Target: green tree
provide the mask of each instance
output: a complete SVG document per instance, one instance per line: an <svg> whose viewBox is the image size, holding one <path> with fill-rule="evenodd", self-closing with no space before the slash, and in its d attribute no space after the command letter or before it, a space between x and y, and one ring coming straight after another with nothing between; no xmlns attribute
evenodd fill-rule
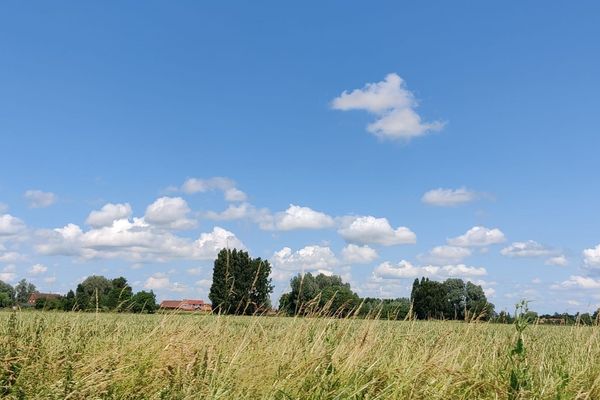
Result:
<svg viewBox="0 0 600 400"><path fill-rule="evenodd" d="M106 296L106 299L104 305L110 310L114 310L121 311L126 308L133 295L132 288L128 284L126 278L121 277L111 280L111 287Z"/></svg>
<svg viewBox="0 0 600 400"><path fill-rule="evenodd" d="M222 249L218 254L214 263L212 284L209 294L209 298L213 305L213 309L217 312L229 314L252 314L265 310L270 307L269 296L273 289L270 277L271 267L268 261L260 258L252 259L247 252L235 249Z"/></svg>
<svg viewBox="0 0 600 400"><path fill-rule="evenodd" d="M14 288L10 285L0 280L0 307L9 307L14 305L15 301L15 293Z"/></svg>
<svg viewBox="0 0 600 400"><path fill-rule="evenodd" d="M430 280L427 278L423 278L419 281L417 278L413 284L411 295L411 301L413 304L413 311L416 318L420 319L439 318L443 318L445 311L447 311L448 307L446 299L446 289L442 283Z"/></svg>
<svg viewBox="0 0 600 400"><path fill-rule="evenodd" d="M156 297L152 290L149 292L145 291L141 291L136 293L131 297L130 302L130 311L136 313L154 313L158 308L156 301Z"/></svg>
<svg viewBox="0 0 600 400"><path fill-rule="evenodd" d="M360 299L351 289L350 285L342 281L341 277L335 275L329 276L322 274L314 276L310 273L300 274L290 280L291 292L283 294L280 300L280 310L292 315L298 314L303 315L314 313L330 315L345 316L357 309L360 303Z"/></svg>
<svg viewBox="0 0 600 400"><path fill-rule="evenodd" d="M466 308L470 318L478 318L486 320L492 317L494 313L494 305L488 302L482 287L467 281L466 288Z"/></svg>
<svg viewBox="0 0 600 400"><path fill-rule="evenodd" d="M447 279L443 284L445 292L445 300L446 308L444 311L444 317L452 319L460 320L464 319L466 306L467 292L466 286L463 280L453 278L451 279Z"/></svg>
<svg viewBox="0 0 600 400"><path fill-rule="evenodd" d="M37 290L34 284L29 282L25 279L21 279L15 287L16 299L17 304L26 304L29 300L30 296Z"/></svg>
<svg viewBox="0 0 600 400"><path fill-rule="evenodd" d="M81 310L90 310L107 308L108 298L108 294L112 287L112 282L103 276L90 276L77 286L75 294L77 308Z"/></svg>

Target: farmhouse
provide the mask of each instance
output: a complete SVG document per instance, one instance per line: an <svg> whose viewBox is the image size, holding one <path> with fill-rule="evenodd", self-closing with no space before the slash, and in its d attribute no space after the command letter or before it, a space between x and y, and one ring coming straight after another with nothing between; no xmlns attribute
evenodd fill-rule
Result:
<svg viewBox="0 0 600 400"><path fill-rule="evenodd" d="M48 300L53 300L58 299L62 296L60 294L46 293L35 292L30 295L30 296L28 300L28 304L33 305L35 305L37 300L39 299Z"/></svg>
<svg viewBox="0 0 600 400"><path fill-rule="evenodd" d="M199 311L210 312L212 309L211 304L206 303L202 300L185 299L183 300L165 300L161 302L160 309L169 310L195 311Z"/></svg>

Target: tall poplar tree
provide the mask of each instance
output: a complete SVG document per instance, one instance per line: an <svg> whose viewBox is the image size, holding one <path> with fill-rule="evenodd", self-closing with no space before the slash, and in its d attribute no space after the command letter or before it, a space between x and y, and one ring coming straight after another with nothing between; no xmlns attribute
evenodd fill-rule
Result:
<svg viewBox="0 0 600 400"><path fill-rule="evenodd" d="M268 261L260 258L252 259L247 252L235 249L223 249L218 254L213 266L213 280L209 295L215 312L230 314L252 314L266 310L270 306L269 295L273 290L269 276L271 271L271 267Z"/></svg>

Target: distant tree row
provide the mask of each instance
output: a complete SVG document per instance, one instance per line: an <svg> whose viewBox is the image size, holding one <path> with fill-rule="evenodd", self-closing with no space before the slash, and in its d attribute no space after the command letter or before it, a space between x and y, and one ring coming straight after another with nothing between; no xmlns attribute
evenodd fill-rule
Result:
<svg viewBox="0 0 600 400"><path fill-rule="evenodd" d="M412 316L418 319L455 319L460 320L473 318L488 319L494 315L494 305L489 303L481 287L470 282L466 283L459 279L449 279L444 282L433 281L426 278L416 279L413 285L410 299L405 298L389 299L361 298L352 291L349 283L344 283L340 276L328 276L321 274L314 276L309 273L294 276L290 282L291 291L282 295L280 299L279 310L290 315L324 315L344 317L350 315L362 317L368 316L386 319L405 319L412 310Z"/></svg>
<svg viewBox="0 0 600 400"><path fill-rule="evenodd" d="M151 291L140 291L134 294L132 289L125 278L121 277L111 280L101 276L90 276L78 285L75 291L71 290L65 295L43 295L38 293L35 286L24 279L19 282L14 288L8 284L0 281L0 307L23 306L32 306L38 309L53 309L67 311L110 311L142 313L140 312L153 313L158 309L155 294ZM28 303L32 294L38 294L34 305Z"/></svg>

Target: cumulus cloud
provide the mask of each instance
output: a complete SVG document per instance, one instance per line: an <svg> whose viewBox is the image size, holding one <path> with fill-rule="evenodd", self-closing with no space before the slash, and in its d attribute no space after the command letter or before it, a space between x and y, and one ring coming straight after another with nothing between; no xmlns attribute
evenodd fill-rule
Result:
<svg viewBox="0 0 600 400"><path fill-rule="evenodd" d="M483 276L487 274L486 268L480 268L467 266L463 264L439 266L425 265L427 266L415 266L406 260L402 260L397 264L393 264L389 262L385 262L381 264L374 269L374 276L386 279L397 279L416 278L422 276L436 278L447 278L460 277L465 278Z"/></svg>
<svg viewBox="0 0 600 400"><path fill-rule="evenodd" d="M273 216L263 215L259 221L260 228L268 230L277 230L286 231L300 229L322 229L334 226L335 222L332 217L322 212L316 211L308 207L298 206L291 203L286 211L277 213Z"/></svg>
<svg viewBox="0 0 600 400"><path fill-rule="evenodd" d="M132 209L129 203L120 204L122 203L115 204L111 203L107 203L99 210L95 210L90 213L86 219L86 223L91 226L97 228L112 225L113 221L121 219L127 219L131 217L132 213Z"/></svg>
<svg viewBox="0 0 600 400"><path fill-rule="evenodd" d="M542 257L551 255L555 253L555 251L551 249L547 248L541 244L533 240L529 240L525 242L515 242L501 250L500 253L505 256L512 257Z"/></svg>
<svg viewBox="0 0 600 400"><path fill-rule="evenodd" d="M546 266L547 265L552 265L564 267L564 266L568 266L569 263L567 258L563 255L559 255L550 258L545 261Z"/></svg>
<svg viewBox="0 0 600 400"><path fill-rule="evenodd" d="M387 75L384 81L366 84L364 88L354 90L350 92L346 91L332 101L332 108L343 111L354 110L364 110L373 114L378 118L367 126L367 131L381 138L388 139L409 139L426 134L428 132L441 130L444 125L441 121L423 122L415 110L417 102L413 94L405 88L404 80L394 72Z"/></svg>
<svg viewBox="0 0 600 400"><path fill-rule="evenodd" d="M275 269L288 272L306 272L331 273L332 269L340 263L330 248L325 246L311 245L298 250L294 252L291 248L286 247L274 253L271 259L272 264Z"/></svg>
<svg viewBox="0 0 600 400"><path fill-rule="evenodd" d="M560 289L562 288L567 289L571 288L588 289L600 289L600 279L596 279L589 277L574 275L569 277L569 279L564 281L557 285L554 285L550 288L556 289Z"/></svg>
<svg viewBox="0 0 600 400"><path fill-rule="evenodd" d="M447 243L453 246L465 247L486 246L504 242L506 239L502 231L496 228L491 229L481 226L475 226L462 235L455 238L448 239Z"/></svg>
<svg viewBox="0 0 600 400"><path fill-rule="evenodd" d="M24 231L26 227L24 222L18 218L13 216L9 214L0 215L0 237L7 236L13 236L18 234Z"/></svg>
<svg viewBox="0 0 600 400"><path fill-rule="evenodd" d="M350 264L366 264L371 262L378 258L376 250L368 246L369 245L360 246L353 244L349 244L343 248L341 254L344 262Z"/></svg>
<svg viewBox="0 0 600 400"><path fill-rule="evenodd" d="M161 273L157 273L147 278L144 284L144 289L155 290L169 289L171 286L170 280L167 275Z"/></svg>
<svg viewBox="0 0 600 400"><path fill-rule="evenodd" d="M444 245L440 245L442 246L437 246L431 249L427 254L419 256L419 259L433 264L459 263L460 262L471 255L472 253L470 249L463 247Z"/></svg>
<svg viewBox="0 0 600 400"><path fill-rule="evenodd" d="M167 228L179 230L191 229L196 226L196 221L187 217L189 215L190 209L186 201L179 197L161 197L147 207L145 215L145 219L148 223Z"/></svg>
<svg viewBox="0 0 600 400"><path fill-rule="evenodd" d="M29 203L29 208L43 208L48 207L52 205L57 201L57 197L54 193L50 192L46 192L39 190L27 190L24 194L25 199L27 199Z"/></svg>
<svg viewBox="0 0 600 400"><path fill-rule="evenodd" d="M228 178L220 177L206 179L192 178L187 179L181 187L181 191L187 194L202 193L217 190L222 191L226 201L234 202L247 201L247 195L242 191L236 188L234 181Z"/></svg>
<svg viewBox="0 0 600 400"><path fill-rule="evenodd" d="M43 274L47 272L48 268L42 264L35 264L30 268L29 273L32 275L38 275Z"/></svg>
<svg viewBox="0 0 600 400"><path fill-rule="evenodd" d="M408 227L400 227L393 229L386 218L378 218L371 216L362 216L358 217L346 217L342 219L342 225L338 232L344 240L350 243L361 244L379 244L387 246L416 243L416 235Z"/></svg>
<svg viewBox="0 0 600 400"><path fill-rule="evenodd" d="M474 201L478 199L480 195L476 192L467 189L463 187L458 189L448 189L440 188L428 191L422 197L422 202L426 204L434 206L447 207L456 206Z"/></svg>
<svg viewBox="0 0 600 400"><path fill-rule="evenodd" d="M600 244L596 246L595 247L586 249L583 252L583 256L584 262L588 267L597 268L595 267L600 267ZM0 231L1 233L1 228Z"/></svg>
<svg viewBox="0 0 600 400"><path fill-rule="evenodd" d="M51 230L42 230L37 232L38 243L35 247L38 253L46 255L63 255L74 256L84 259L109 258L121 258L133 261L155 261L162 262L173 259L205 260L214 258L218 251L226 247L245 248L244 244L231 232L219 227L214 227L212 232L202 233L197 240L177 236L170 232L148 223L142 218L134 218L132 222L126 219L114 221L111 226L92 229L85 232L77 225L69 224L64 227Z"/></svg>
<svg viewBox="0 0 600 400"><path fill-rule="evenodd" d="M16 267L13 265L9 265L5 267L0 271L0 281L8 282L12 282L15 280L16 276Z"/></svg>

